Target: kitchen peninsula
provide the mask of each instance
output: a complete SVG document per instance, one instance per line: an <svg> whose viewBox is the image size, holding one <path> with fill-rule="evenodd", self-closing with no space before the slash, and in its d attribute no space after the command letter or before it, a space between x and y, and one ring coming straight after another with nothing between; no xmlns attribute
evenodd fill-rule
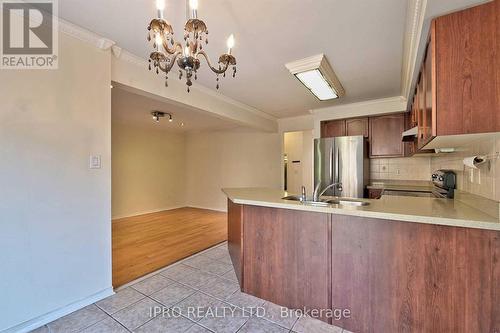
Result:
<svg viewBox="0 0 500 333"><path fill-rule="evenodd" d="M500 330L500 229L499 215L490 215L456 200L429 198L384 196L378 200L362 199L369 204L365 206L345 206L339 205L319 206L307 205L297 201L283 200L287 193L283 191L259 188L223 189L228 198L228 238L230 254L242 291L284 306L301 309L349 309L350 316L336 320L326 317L320 319L353 332L390 332L415 331L438 332L494 332Z"/></svg>

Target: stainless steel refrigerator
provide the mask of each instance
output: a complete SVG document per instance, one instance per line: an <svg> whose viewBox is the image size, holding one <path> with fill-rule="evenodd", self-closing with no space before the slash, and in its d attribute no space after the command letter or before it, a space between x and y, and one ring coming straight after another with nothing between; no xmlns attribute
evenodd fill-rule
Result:
<svg viewBox="0 0 500 333"><path fill-rule="evenodd" d="M323 195L344 197L361 198L365 196L365 188L369 180L369 165L367 140L362 136L346 136L330 138L315 139L314 144L314 182L315 188L321 180L319 191L332 184L336 184L327 190Z"/></svg>

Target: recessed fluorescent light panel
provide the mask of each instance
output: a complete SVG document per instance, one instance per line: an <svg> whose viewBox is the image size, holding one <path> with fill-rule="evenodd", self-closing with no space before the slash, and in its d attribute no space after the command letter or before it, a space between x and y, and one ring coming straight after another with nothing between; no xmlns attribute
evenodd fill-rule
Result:
<svg viewBox="0 0 500 333"><path fill-rule="evenodd" d="M338 98L344 96L345 91L325 56L322 54L315 56L289 63L285 65L290 72L316 96L319 100L324 101Z"/></svg>

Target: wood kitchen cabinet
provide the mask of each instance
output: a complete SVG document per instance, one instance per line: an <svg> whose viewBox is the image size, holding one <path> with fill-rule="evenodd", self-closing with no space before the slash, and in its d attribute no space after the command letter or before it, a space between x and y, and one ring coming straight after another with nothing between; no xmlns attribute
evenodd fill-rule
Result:
<svg viewBox="0 0 500 333"><path fill-rule="evenodd" d="M349 136L354 136L361 135L368 139L369 135L369 122L368 117L363 117L365 118L356 118L348 119L344 122L346 122L346 135Z"/></svg>
<svg viewBox="0 0 500 333"><path fill-rule="evenodd" d="M332 137L345 136L346 134L346 122L343 118L342 120L333 120L321 122L321 138Z"/></svg>
<svg viewBox="0 0 500 333"><path fill-rule="evenodd" d="M328 253L330 246L331 219L330 214L254 206L244 206L244 216L243 231L244 237L243 248L244 282L242 286L245 293L291 308L328 309L330 305L331 271ZM325 316L320 319L328 322L332 322Z"/></svg>
<svg viewBox="0 0 500 333"><path fill-rule="evenodd" d="M324 138L328 137L349 136L353 136L362 135L367 138L369 137L369 122L368 117L363 117L361 118L355 118L335 120L325 121L321 122L321 137Z"/></svg>
<svg viewBox="0 0 500 333"><path fill-rule="evenodd" d="M497 19L499 6L498 0L437 18L434 22L435 43L430 43L436 47L435 60L436 64L437 112L437 135L448 135L491 132L500 131L500 99L498 93L500 56L497 52L500 35Z"/></svg>
<svg viewBox="0 0 500 333"><path fill-rule="evenodd" d="M232 262L237 272L244 272L239 284L244 292L279 305L295 309L316 309L349 310L351 315L335 320L323 317L323 321L353 332L500 332L500 262L500 231L375 218L241 204L236 204L228 200L228 243Z"/></svg>
<svg viewBox="0 0 500 333"><path fill-rule="evenodd" d="M371 199L380 199L383 193L383 189L368 189L368 198Z"/></svg>
<svg viewBox="0 0 500 333"><path fill-rule="evenodd" d="M418 149L422 149L436 137L454 135L500 132L500 1L496 0L491 2L439 17L432 21L429 38L410 110L417 119L418 131Z"/></svg>
<svg viewBox="0 0 500 333"><path fill-rule="evenodd" d="M384 220L334 214L332 218L332 266L332 309L350 309L352 317L339 319L333 324L353 332L496 332L500 330L500 265L497 259L500 254L500 235L499 231Z"/></svg>
<svg viewBox="0 0 500 333"><path fill-rule="evenodd" d="M398 114L392 114L374 117L370 117L369 121L370 143L370 157L400 157L404 156L404 145L402 141L402 133L405 127L405 116L402 112Z"/></svg>

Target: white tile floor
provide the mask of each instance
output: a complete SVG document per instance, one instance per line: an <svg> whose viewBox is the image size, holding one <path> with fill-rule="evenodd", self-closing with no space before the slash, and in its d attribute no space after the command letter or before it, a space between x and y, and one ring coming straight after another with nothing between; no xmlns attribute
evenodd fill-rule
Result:
<svg viewBox="0 0 500 333"><path fill-rule="evenodd" d="M127 287L121 288L114 295L50 323L32 332L38 333L61 332L109 333L136 332L159 332L163 333L176 332L215 332L232 333L236 332L275 333L287 332L306 333L349 333L342 329L308 317L282 316L280 306L240 292L235 273L231 264L226 242L208 250L185 259ZM153 309L162 309L165 313L154 315ZM201 309L200 313L190 310L194 308ZM226 316L220 316L221 311L225 311Z"/></svg>

